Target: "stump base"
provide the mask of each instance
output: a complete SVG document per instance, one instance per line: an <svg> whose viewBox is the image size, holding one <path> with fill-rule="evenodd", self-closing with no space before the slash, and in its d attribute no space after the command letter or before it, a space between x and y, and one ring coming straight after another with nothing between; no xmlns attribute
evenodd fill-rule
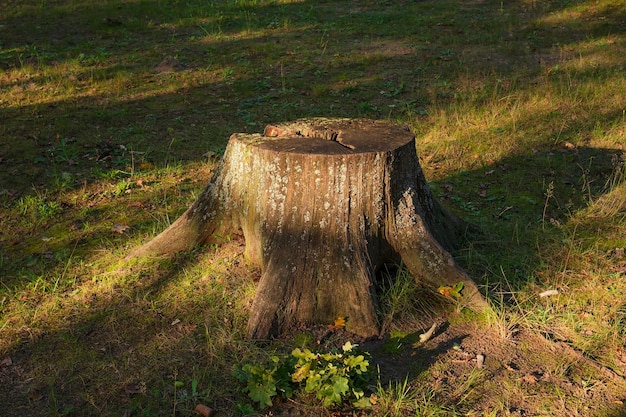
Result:
<svg viewBox="0 0 626 417"><path fill-rule="evenodd" d="M431 193L419 164L415 149L415 136L406 128L383 121L338 119L307 119L265 128L264 134L235 134L231 136L223 159L210 184L187 212L169 228L138 252L143 253L164 253L189 247L238 230L243 231L246 243L245 255L249 261L260 266L263 271L253 303L247 334L250 338L263 339L280 334L299 324L332 323L337 317L348 317L347 329L362 336L378 335L379 325L376 314L376 271L386 264L402 262L414 277L436 286L453 286L460 282L465 283L461 302L477 310L486 305L475 284L455 262L449 252L466 230L466 224L439 204Z"/></svg>

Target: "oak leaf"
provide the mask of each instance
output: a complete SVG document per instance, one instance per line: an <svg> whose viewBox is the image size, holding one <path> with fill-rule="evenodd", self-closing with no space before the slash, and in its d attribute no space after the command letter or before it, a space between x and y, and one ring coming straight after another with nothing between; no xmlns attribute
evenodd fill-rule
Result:
<svg viewBox="0 0 626 417"><path fill-rule="evenodd" d="M123 234L129 230L130 230L130 227L127 225L119 224L115 224L111 229L111 231L121 234Z"/></svg>

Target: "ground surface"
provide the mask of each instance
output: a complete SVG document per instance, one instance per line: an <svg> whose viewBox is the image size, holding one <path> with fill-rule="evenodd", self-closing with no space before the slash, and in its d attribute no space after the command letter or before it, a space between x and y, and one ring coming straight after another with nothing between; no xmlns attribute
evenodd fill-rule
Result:
<svg viewBox="0 0 626 417"><path fill-rule="evenodd" d="M494 303L493 313L480 317L432 308L440 296L411 291L413 284L381 288L382 340L358 341L381 369L371 388L380 400L372 410L324 409L315 398L301 394L258 412L262 415L485 416L624 416L626 355L626 172L624 168L626 81L626 2L622 0L425 0L421 1L171 0L10 0L0 2L0 416L193 416L196 403L208 404L222 416L235 416L252 403L231 373L235 363L260 363L299 344L300 336L259 344L245 339L244 332L259 270L249 269L242 257L243 243L234 235L225 246L202 246L171 259L121 265L121 259L172 223L205 188L232 132L261 132L264 126L312 116L386 119L408 126L417 134L417 151L427 179L439 201L482 230L454 255ZM352 337L324 326L312 330L311 348L327 349ZM441 327L431 341L413 348L414 334L423 332L435 320ZM479 353L486 357L482 370L474 360ZM547 289L557 294L539 297Z"/></svg>
<svg viewBox="0 0 626 417"><path fill-rule="evenodd" d="M313 345L322 350L339 347L347 341L358 342L361 349L372 354L372 364L380 373L378 384L391 387L395 393L395 414L385 407L375 406L371 411L355 411L341 408L329 410L297 400L278 401L272 409L261 414L266 416L363 415L427 415L568 416L626 416L626 381L620 368L617 372L603 366L562 342L551 341L533 332L521 331L505 339L493 329L475 325L452 312L452 324L438 320L438 329L429 341L415 346L412 338L391 340L389 336L379 340L362 340L341 330L329 330L324 326L302 331L314 337ZM63 400L54 398L55 394L29 378L28 349L26 348L4 359L0 369L1 402L5 415L50 415L50 403L58 400L57 406L72 404L77 415L94 415L82 398L67 393ZM145 386L140 382L132 382L106 394L111 400L130 406L133 397L145 395ZM211 399L217 415L230 415L227 409L229 401L222 399ZM477 355L484 355L484 364L481 368L477 362ZM131 409L121 409L125 415L138 415ZM188 335L189 329L178 328L177 332ZM626 355L617 362L626 367ZM182 415L193 415L189 411L181 411ZM427 331L427 326L417 332ZM164 396L175 394L167 391ZM207 400L196 400L201 404Z"/></svg>
<svg viewBox="0 0 626 417"><path fill-rule="evenodd" d="M626 352L619 358L617 371L607 368L563 342L555 341L531 331L520 331L504 335L493 329L474 324L468 316L451 313L448 321L431 318L438 325L433 337L424 343L415 343L414 333L401 338L388 336L375 340L361 340L341 330L329 330L325 327L310 328L308 333L315 336L316 343L325 349L330 347L339 348L347 341L358 342L361 349L372 354L372 364L379 372L379 383L394 388L397 396L396 408L376 407L370 412L357 412L356 415L385 415L548 416L626 416L626 379L623 372L626 367ZM287 401L266 415L302 415L303 408ZM335 413L320 409L307 410L310 415L353 415L353 410ZM428 330L428 325L415 332L420 335ZM485 360L481 366L478 360Z"/></svg>

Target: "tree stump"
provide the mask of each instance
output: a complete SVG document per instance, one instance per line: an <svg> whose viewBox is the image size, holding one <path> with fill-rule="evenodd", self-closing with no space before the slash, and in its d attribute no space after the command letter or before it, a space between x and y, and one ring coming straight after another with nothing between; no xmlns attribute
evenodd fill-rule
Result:
<svg viewBox="0 0 626 417"><path fill-rule="evenodd" d="M466 230L466 224L439 204L429 189L416 155L415 136L406 128L383 121L338 119L305 119L296 122L266 127L263 134L232 134L220 164L208 186L187 211L166 230L136 251L132 256L163 255L190 249L200 243L218 242L222 236L243 231L246 260L261 267L262 275L257 286L247 330L248 338L263 339L281 334L300 324L331 323L338 317L347 317L347 330L366 337L379 334L379 325L376 314L376 272L385 264L403 264L415 278L439 286L453 286L461 281L464 285L460 301L471 308L482 309L486 304L475 284L455 262L449 252Z"/></svg>

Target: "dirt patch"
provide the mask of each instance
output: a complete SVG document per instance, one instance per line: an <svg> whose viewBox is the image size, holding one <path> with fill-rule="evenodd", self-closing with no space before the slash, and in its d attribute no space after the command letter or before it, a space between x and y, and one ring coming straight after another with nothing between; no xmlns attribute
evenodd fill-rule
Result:
<svg viewBox="0 0 626 417"><path fill-rule="evenodd" d="M518 332L512 337L506 338L499 335L494 329L463 320L457 324L458 317L451 317L451 321L440 322L432 338L424 343L415 342L420 334L428 331L428 326L404 337L393 338L388 335L381 339L363 340L341 329L332 330L323 325L307 330L321 349L339 349L345 341L358 342L361 349L372 354L371 366L380 373L377 383L384 387L400 387L408 380L407 395L439 405L443 415L460 415L553 416L626 416L626 379L616 371L604 366L563 342L550 341L541 335L527 330ZM294 404L284 404L272 412L277 415L308 415L306 409L294 414ZM387 415L380 407L375 407L366 415ZM409 406L407 412L416 411ZM354 415L351 409L346 415ZM339 411L334 415L344 415Z"/></svg>
<svg viewBox="0 0 626 417"><path fill-rule="evenodd" d="M441 403L456 407L461 411L478 415L495 412L526 416L547 414L552 415L604 415L612 410L614 416L625 413L626 387L624 378L562 342L552 342L539 335L529 331L520 332L510 339L503 338L491 329L464 324L444 326L440 333L421 346L409 347L397 356L376 353L381 370L388 380L402 380L412 373L430 385ZM502 398L508 398L508 404L501 404ZM479 366L481 355L485 361Z"/></svg>

